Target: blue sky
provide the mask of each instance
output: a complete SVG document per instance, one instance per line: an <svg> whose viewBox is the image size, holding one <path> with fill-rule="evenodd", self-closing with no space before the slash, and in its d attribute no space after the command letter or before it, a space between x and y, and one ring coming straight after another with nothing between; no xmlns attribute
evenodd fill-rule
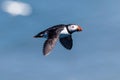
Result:
<svg viewBox="0 0 120 80"><path fill-rule="evenodd" d="M0 16L1 14L0 21L0 80L49 80L47 79L54 80L120 80L120 30L120 9L119 0L53 0L49 1L45 0L18 0L30 4L32 8L32 14L28 16L12 16L4 12L0 8ZM71 51L64 49L59 42L59 40L57 44L50 55L46 57L42 55L42 46L45 39L34 39L33 36L39 32L47 28L57 24L61 24L62 23L67 24L74 23L82 26L83 30L82 32L73 34L74 45ZM1 0L0 3L1 4L4 0Z"/></svg>

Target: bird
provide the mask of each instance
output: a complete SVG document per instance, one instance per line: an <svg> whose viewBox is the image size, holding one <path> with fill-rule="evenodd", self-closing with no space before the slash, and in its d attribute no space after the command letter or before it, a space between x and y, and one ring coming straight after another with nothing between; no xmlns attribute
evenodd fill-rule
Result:
<svg viewBox="0 0 120 80"><path fill-rule="evenodd" d="M78 32L82 31L82 27L76 24L59 24L54 26L53 26L40 32L34 36L32 37L37 38L46 38L46 41L44 42L43 49L43 55L48 56L46 55L50 54L55 45L58 40L59 40L62 46L69 50L71 50L73 45L72 33L77 32Z"/></svg>

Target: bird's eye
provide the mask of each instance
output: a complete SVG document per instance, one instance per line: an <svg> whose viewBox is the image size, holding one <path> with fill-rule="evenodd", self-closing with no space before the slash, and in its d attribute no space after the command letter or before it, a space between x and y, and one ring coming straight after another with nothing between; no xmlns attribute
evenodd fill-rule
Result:
<svg viewBox="0 0 120 80"><path fill-rule="evenodd" d="M74 28L74 26L71 27Z"/></svg>

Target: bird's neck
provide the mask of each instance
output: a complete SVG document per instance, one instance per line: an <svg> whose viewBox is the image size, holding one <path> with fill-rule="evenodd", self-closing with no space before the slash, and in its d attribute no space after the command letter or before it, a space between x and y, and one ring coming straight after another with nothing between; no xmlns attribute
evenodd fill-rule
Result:
<svg viewBox="0 0 120 80"><path fill-rule="evenodd" d="M66 26L66 28L69 34L70 34L74 33L72 32L68 29L68 26Z"/></svg>

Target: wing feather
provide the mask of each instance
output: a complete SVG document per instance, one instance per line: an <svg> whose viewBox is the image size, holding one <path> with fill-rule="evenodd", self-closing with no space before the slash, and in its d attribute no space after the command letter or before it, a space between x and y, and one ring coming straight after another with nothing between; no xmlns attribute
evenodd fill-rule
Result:
<svg viewBox="0 0 120 80"><path fill-rule="evenodd" d="M72 49L73 43L72 36L70 34L69 36L62 38L60 38L60 42L62 45L63 46L67 49L70 49L68 50Z"/></svg>
<svg viewBox="0 0 120 80"><path fill-rule="evenodd" d="M59 37L60 32L63 30L63 27L58 27L60 28L55 28L51 29L48 33L48 38L45 42L43 48L43 53L44 55L48 55L50 52L54 47Z"/></svg>

